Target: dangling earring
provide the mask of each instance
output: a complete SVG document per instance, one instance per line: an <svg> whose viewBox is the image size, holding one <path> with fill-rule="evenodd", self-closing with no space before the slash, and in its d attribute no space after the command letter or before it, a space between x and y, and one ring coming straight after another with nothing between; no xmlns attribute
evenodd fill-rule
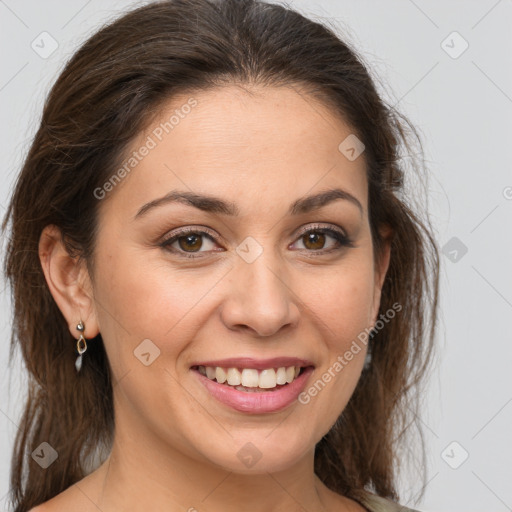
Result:
<svg viewBox="0 0 512 512"><path fill-rule="evenodd" d="M87 349L87 345L86 340L83 334L85 327L81 319L75 328L81 333L77 341L77 350L79 354L75 362L75 365L77 373L80 372L82 365L82 355Z"/></svg>

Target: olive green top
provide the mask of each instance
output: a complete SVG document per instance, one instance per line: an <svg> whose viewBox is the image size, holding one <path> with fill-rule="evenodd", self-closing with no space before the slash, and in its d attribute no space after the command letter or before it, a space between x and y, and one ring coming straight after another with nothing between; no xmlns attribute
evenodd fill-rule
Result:
<svg viewBox="0 0 512 512"><path fill-rule="evenodd" d="M357 491L348 496L356 501L370 512L420 512L414 509L408 508L390 500L366 491Z"/></svg>

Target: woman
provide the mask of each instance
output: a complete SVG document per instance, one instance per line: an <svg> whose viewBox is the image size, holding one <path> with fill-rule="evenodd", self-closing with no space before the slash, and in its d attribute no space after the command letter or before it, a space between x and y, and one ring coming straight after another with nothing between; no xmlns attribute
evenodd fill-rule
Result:
<svg viewBox="0 0 512 512"><path fill-rule="evenodd" d="M13 454L11 481L14 512L154 510L225 511L235 510L384 511L401 510L396 486L397 440L403 438L416 400L415 388L427 370L434 337L437 304L438 254L427 219L422 221L401 197L404 179L398 150L406 142L404 121L381 100L367 71L353 51L328 29L287 8L251 0L177 0L150 4L128 13L91 37L70 60L49 94L40 125L15 188L3 227L12 224L5 267L15 295L13 346L20 345L30 377L29 394Z"/></svg>

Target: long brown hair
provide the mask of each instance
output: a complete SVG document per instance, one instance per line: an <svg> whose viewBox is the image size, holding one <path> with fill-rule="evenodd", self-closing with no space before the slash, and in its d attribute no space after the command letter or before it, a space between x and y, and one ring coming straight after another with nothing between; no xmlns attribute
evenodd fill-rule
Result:
<svg viewBox="0 0 512 512"><path fill-rule="evenodd" d="M158 2L133 10L106 26L87 40L69 61L48 95L39 127L18 178L2 227L4 232L11 223L4 270L11 285L14 310L11 359L16 347L20 348L29 376L28 396L13 450L11 474L11 500L15 512L23 512L53 497L85 476L94 466L94 456L110 447L114 426L111 374L100 334L89 346L87 361L78 378L73 364L76 357L75 343L64 318L49 292L38 256L38 242L44 227L51 224L59 227L70 253L85 261L92 276L99 202L93 192L112 176L130 142L173 95L230 83L298 86L337 112L365 145L371 230L377 258L382 243L377 228L384 223L393 228L390 266L382 289L381 314L400 304L402 311L370 340L371 365L364 370L352 398L334 426L315 447L315 472L330 489L345 495L364 489L395 500L399 499L396 486L397 445L416 418L419 382L423 382L430 364L436 324L439 265L438 251L426 213L416 213L403 189L405 175L415 169L423 181L423 167L411 147L420 138L407 119L381 99L361 57L330 28L285 7L256 0L177 0ZM58 460L44 471L29 455L43 442L48 442L58 453ZM407 170L399 149L405 148L416 165Z"/></svg>

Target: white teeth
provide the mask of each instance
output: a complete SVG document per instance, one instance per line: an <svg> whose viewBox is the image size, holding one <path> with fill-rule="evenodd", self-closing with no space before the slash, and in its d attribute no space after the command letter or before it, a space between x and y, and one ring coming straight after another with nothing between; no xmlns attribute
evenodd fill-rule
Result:
<svg viewBox="0 0 512 512"><path fill-rule="evenodd" d="M259 378L258 371L254 369L243 369L241 376L241 382L243 386L250 387L258 387L259 383Z"/></svg>
<svg viewBox="0 0 512 512"><path fill-rule="evenodd" d="M259 387L267 389L276 387L276 374L274 369L266 369L262 370L259 376Z"/></svg>
<svg viewBox="0 0 512 512"><path fill-rule="evenodd" d="M215 370L215 379L220 383L224 383L227 379L226 373L224 369L220 367L216 367Z"/></svg>
<svg viewBox="0 0 512 512"><path fill-rule="evenodd" d="M279 367L276 373L276 383L279 385L283 385L287 383L286 374L286 368L282 367Z"/></svg>
<svg viewBox="0 0 512 512"><path fill-rule="evenodd" d="M235 368L229 368L227 372L227 380L228 384L233 386L240 385L241 383L241 375L239 371Z"/></svg>
<svg viewBox="0 0 512 512"><path fill-rule="evenodd" d="M301 367L299 366L280 367L276 369L272 368L261 370L251 369L245 368L241 370L234 368L210 367L198 366L198 371L211 380L215 380L221 384L225 383L235 387L240 385L249 388L253 388L270 389L280 385L291 384L300 373Z"/></svg>

